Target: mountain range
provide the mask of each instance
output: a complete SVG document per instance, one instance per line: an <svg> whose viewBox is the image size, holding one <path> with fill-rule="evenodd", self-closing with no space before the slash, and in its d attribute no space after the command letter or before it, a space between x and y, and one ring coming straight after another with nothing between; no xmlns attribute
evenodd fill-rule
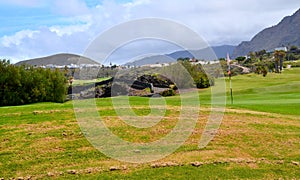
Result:
<svg viewBox="0 0 300 180"><path fill-rule="evenodd" d="M124 64L125 66L129 65L133 65L140 66L147 64L164 63L175 62L179 58L187 58L185 57L191 58L195 56L198 59L208 59L215 60L215 54L218 58L225 57L227 52L228 53L232 54L235 46L226 45L222 46L215 47L198 50L193 50L187 51L189 50L177 51L169 54L161 55L156 55L142 58L132 62ZM99 63L89 58L73 54L61 53L62 54L57 54L45 57L38 58L21 61L14 65L19 65L26 64L36 66L40 66L52 64L53 65L62 66L74 64L99 64Z"/></svg>
<svg viewBox="0 0 300 180"><path fill-rule="evenodd" d="M146 64L167 63L173 62L177 61L178 58L191 58L195 57L196 59L215 60L221 58L225 58L227 54L227 53L232 54L236 46L228 45L225 45L221 46L216 46L211 48L209 47L204 49L196 50L186 50L178 51L168 54L160 55L156 55L144 57L140 59L134 60L133 62L129 62L123 65L126 66L141 66Z"/></svg>
<svg viewBox="0 0 300 180"><path fill-rule="evenodd" d="M242 56L247 55L250 51L254 52L262 50L271 50L278 47L295 45L299 47L300 47L300 8L299 10L295 12L292 16L288 16L282 19L282 21L276 25L265 29L260 32L251 39L251 41L245 41L238 45L234 51L233 56L234 57Z"/></svg>

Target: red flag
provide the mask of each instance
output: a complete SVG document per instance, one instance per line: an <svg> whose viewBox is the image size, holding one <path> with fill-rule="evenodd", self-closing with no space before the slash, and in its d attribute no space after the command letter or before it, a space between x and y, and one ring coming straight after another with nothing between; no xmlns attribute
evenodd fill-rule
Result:
<svg viewBox="0 0 300 180"><path fill-rule="evenodd" d="M230 60L231 62L228 52L227 55L227 64L228 68L227 71L229 76L231 73L230 69L231 70L230 64Z"/></svg>

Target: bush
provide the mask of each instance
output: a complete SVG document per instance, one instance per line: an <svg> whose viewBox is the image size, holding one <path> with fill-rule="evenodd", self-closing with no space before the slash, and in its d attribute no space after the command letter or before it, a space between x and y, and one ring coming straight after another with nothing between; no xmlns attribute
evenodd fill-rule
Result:
<svg viewBox="0 0 300 180"><path fill-rule="evenodd" d="M169 96L173 96L177 94L176 93L173 89L167 89L169 90L163 90L165 91L158 93L162 96L165 97Z"/></svg>
<svg viewBox="0 0 300 180"><path fill-rule="evenodd" d="M209 78L204 74L202 75L197 76L197 78L195 78L196 87L199 88L207 88L211 86Z"/></svg>
<svg viewBox="0 0 300 180"><path fill-rule="evenodd" d="M19 66L10 65L9 61L4 60L0 60L0 96L1 98L0 102L0 106L13 105L19 105L40 102L64 102L65 100L67 87L66 83L66 79L63 73L58 70L52 71L49 69L35 68L31 67Z"/></svg>

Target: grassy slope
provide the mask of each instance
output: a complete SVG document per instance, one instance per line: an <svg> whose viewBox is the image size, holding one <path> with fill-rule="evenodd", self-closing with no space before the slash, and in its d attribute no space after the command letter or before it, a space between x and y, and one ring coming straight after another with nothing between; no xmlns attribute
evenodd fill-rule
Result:
<svg viewBox="0 0 300 180"><path fill-rule="evenodd" d="M200 96L203 106L202 113L195 130L185 144L174 153L156 163L173 162L183 165L176 167L150 168L151 163L143 164L134 164L119 162L109 158L93 148L82 134L75 118L71 101L64 104L42 103L16 107L0 107L0 177L6 178L31 176L35 178L50 178L54 177L62 179L68 178L107 179L139 179L143 178L156 179L192 179L207 178L211 179L222 178L228 179L243 178L251 178L255 179L262 178L270 179L279 178L296 179L300 178L299 167L290 162L295 161L300 162L300 120L299 116L300 86L299 69L286 70L282 75L270 74L265 78L253 74L233 77L234 99L234 105L228 105L229 109L225 115L222 125L215 139L204 150L198 150L197 146L206 121L208 116L207 107L209 103L209 90L201 90ZM120 125L116 114L112 108L111 98L97 100L97 104L102 115L114 133L129 141L146 142L160 138L170 131L176 122L180 100L178 96L167 98L168 106L166 114L168 121L163 121L154 128L143 131L135 131L136 129ZM148 98L132 97L130 103L138 115L145 115L149 113ZM194 161L200 161L205 164L197 168L189 164ZM124 169L112 172L108 170L112 165ZM76 170L76 175L68 174L67 170ZM268 113L260 113L255 111L262 111Z"/></svg>
<svg viewBox="0 0 300 180"><path fill-rule="evenodd" d="M228 78L226 79L227 89L227 106L231 108L243 108L260 111L293 115L300 115L300 111L298 110L300 107L300 68L295 68L286 70L281 74L269 73L266 78L261 75L251 74L243 75L232 77L233 96L234 102L232 106L230 100L230 95L229 82ZM202 104L209 104L210 89L202 91L200 97L202 101Z"/></svg>
<svg viewBox="0 0 300 180"><path fill-rule="evenodd" d="M286 114L300 115L300 79L299 75L300 69L298 68L286 70L281 74L270 74L265 78L261 76L251 74L242 76L235 77L233 78L234 98L234 105L231 107L240 107L254 110Z"/></svg>

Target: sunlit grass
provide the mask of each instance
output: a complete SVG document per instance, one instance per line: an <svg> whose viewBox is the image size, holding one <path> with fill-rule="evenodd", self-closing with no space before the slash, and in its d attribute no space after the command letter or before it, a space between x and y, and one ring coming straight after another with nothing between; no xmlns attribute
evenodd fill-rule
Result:
<svg viewBox="0 0 300 180"><path fill-rule="evenodd" d="M74 86L81 85L85 85L92 84L98 82L104 81L109 79L112 77L108 77L104 78L100 78L91 80L83 80L75 79L72 84Z"/></svg>

